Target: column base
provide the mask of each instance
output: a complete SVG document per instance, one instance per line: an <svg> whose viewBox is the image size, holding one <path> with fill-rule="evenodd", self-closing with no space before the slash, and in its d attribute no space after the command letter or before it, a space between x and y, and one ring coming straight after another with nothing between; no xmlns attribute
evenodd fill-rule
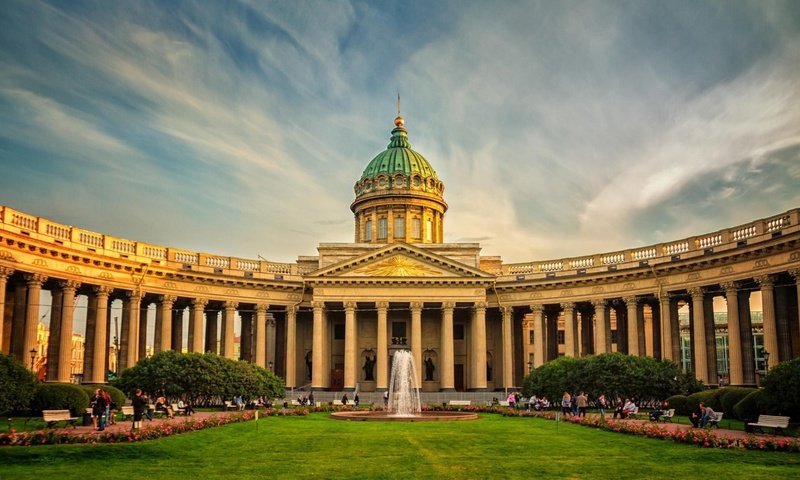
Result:
<svg viewBox="0 0 800 480"><path fill-rule="evenodd" d="M439 391L442 392L447 393L456 392L455 388L440 388Z"/></svg>
<svg viewBox="0 0 800 480"><path fill-rule="evenodd" d="M471 392L486 392L489 390L485 387L480 387L478 388L469 388L468 391Z"/></svg>
<svg viewBox="0 0 800 480"><path fill-rule="evenodd" d="M351 393L355 392L355 387L344 387L342 391L347 393Z"/></svg>
<svg viewBox="0 0 800 480"><path fill-rule="evenodd" d="M389 390L388 387L377 387L375 390L375 392L381 392L381 393Z"/></svg>

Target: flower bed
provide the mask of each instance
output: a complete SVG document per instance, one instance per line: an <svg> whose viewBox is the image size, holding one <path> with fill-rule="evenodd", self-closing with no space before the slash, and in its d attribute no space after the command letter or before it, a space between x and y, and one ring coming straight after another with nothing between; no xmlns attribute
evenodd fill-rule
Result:
<svg viewBox="0 0 800 480"><path fill-rule="evenodd" d="M207 418L197 420L189 418L180 423L166 422L133 431L122 431L99 433L81 433L77 434L66 430L41 430L25 432L17 432L13 430L0 434L0 446L21 446L65 444L127 443L162 438L177 434L211 428L223 425L253 420L255 416L255 411L244 411L239 413L233 413L220 416L213 415ZM269 409L258 412L260 416L303 416L309 413L307 409Z"/></svg>

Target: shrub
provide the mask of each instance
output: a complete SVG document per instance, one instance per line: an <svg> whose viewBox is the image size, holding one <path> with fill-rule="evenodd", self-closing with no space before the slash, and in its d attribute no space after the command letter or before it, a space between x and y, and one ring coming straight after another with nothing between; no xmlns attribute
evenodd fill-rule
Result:
<svg viewBox="0 0 800 480"><path fill-rule="evenodd" d="M14 411L20 411L27 408L34 393L35 381L35 377L22 363L11 356L0 354L0 414L5 414Z"/></svg>
<svg viewBox="0 0 800 480"><path fill-rule="evenodd" d="M669 407L675 409L676 414L681 415L689 415L691 410L688 408L687 403L688 397L684 395L674 395L665 399L669 403Z"/></svg>
<svg viewBox="0 0 800 480"><path fill-rule="evenodd" d="M800 419L800 358L796 358L790 361L782 362L771 369L763 382L764 390L768 396L774 408L774 412L781 415L787 415L791 416L796 420Z"/></svg>
<svg viewBox="0 0 800 480"><path fill-rule="evenodd" d="M768 394L763 390L758 389L752 392L746 396L734 406L734 412L737 418L747 421L756 421L760 414L770 414L772 407Z"/></svg>
<svg viewBox="0 0 800 480"><path fill-rule="evenodd" d="M112 386L104 384L82 384L81 388L88 394L90 401L93 396L96 389L99 388L109 393L113 401L117 406L121 406L125 404L127 398L125 394L120 390Z"/></svg>
<svg viewBox="0 0 800 480"><path fill-rule="evenodd" d="M748 395L758 389L753 388L740 387L726 387L722 389L719 398L722 410L727 418L739 418L734 409L735 405Z"/></svg>
<svg viewBox="0 0 800 480"><path fill-rule="evenodd" d="M688 396L686 404L689 412L696 410L700 402L701 402L710 407L716 412L722 411L721 405L719 403L718 398L721 390L716 390L706 390L694 393Z"/></svg>
<svg viewBox="0 0 800 480"><path fill-rule="evenodd" d="M71 415L76 416L82 415L84 411L89 405L90 400L84 389L77 385L72 384L54 383L37 384L31 405L31 411L39 415L42 410L70 410Z"/></svg>

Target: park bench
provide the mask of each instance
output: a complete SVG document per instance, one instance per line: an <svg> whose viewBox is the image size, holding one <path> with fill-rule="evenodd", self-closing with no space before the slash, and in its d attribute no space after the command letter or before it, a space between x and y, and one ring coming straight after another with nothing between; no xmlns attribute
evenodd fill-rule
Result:
<svg viewBox="0 0 800 480"><path fill-rule="evenodd" d="M659 421L669 422L672 423L672 417L673 419L675 413L675 409L669 409L667 412L662 415L659 419Z"/></svg>
<svg viewBox="0 0 800 480"><path fill-rule="evenodd" d="M127 405L129 406L122 406L121 408L121 412L123 416L123 420L125 420L132 419L134 415L134 411L133 406Z"/></svg>
<svg viewBox="0 0 800 480"><path fill-rule="evenodd" d="M759 415L757 422L746 423L746 432L757 432L764 433L763 428L772 428L776 433L781 434L783 433L783 429L788 428L790 417L786 416Z"/></svg>
<svg viewBox="0 0 800 480"><path fill-rule="evenodd" d="M224 410L227 411L230 409L236 410L239 408L231 401L224 401Z"/></svg>
<svg viewBox="0 0 800 480"><path fill-rule="evenodd" d="M716 412L716 418L712 419L709 419L706 425L707 428L716 427L717 427L718 429L720 421L724 418L724 413Z"/></svg>
<svg viewBox="0 0 800 480"><path fill-rule="evenodd" d="M450 406L469 406L471 405L471 401L469 400L450 400L449 403Z"/></svg>
<svg viewBox="0 0 800 480"><path fill-rule="evenodd" d="M341 406L343 405L342 401L338 399L333 399L335 400L332 400L331 404L335 406Z"/></svg>
<svg viewBox="0 0 800 480"><path fill-rule="evenodd" d="M57 423L62 421L74 427L76 426L77 417L70 417L70 410L43 410L42 415L43 420L47 423L47 427L50 428L54 427Z"/></svg>
<svg viewBox="0 0 800 480"><path fill-rule="evenodd" d="M506 407L510 406L509 405L509 402L506 400L502 400L498 402L499 406Z"/></svg>
<svg viewBox="0 0 800 480"><path fill-rule="evenodd" d="M186 411L185 408L179 408L178 404L176 403L172 403L171 406L174 415L186 415Z"/></svg>

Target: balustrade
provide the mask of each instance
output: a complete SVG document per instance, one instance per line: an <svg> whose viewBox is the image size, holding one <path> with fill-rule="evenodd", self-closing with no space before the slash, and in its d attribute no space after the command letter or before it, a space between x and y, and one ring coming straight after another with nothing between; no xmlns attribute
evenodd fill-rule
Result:
<svg viewBox="0 0 800 480"><path fill-rule="evenodd" d="M572 260L571 259L570 264L571 268L575 269L588 268L594 265L594 257L587 257L589 258L584 258Z"/></svg>
<svg viewBox="0 0 800 480"><path fill-rule="evenodd" d="M790 220L788 215L772 219L766 222L767 232L779 231L791 225Z"/></svg>
<svg viewBox="0 0 800 480"><path fill-rule="evenodd" d="M745 239L757 235L757 229L755 225L750 225L745 227L733 230L731 234L731 238L733 241L737 241Z"/></svg>
<svg viewBox="0 0 800 480"><path fill-rule="evenodd" d="M622 263L625 261L624 253L615 253L613 254L609 254L601 256L601 263L604 265L608 265Z"/></svg>
<svg viewBox="0 0 800 480"><path fill-rule="evenodd" d="M723 236L720 234L715 234L707 237L703 237L697 240L697 244L698 248L703 249L712 247L723 243Z"/></svg>
<svg viewBox="0 0 800 480"><path fill-rule="evenodd" d="M650 247L638 250L634 250L631 255L634 260L642 260L657 257L657 249L654 247Z"/></svg>
<svg viewBox="0 0 800 480"><path fill-rule="evenodd" d="M667 255L673 255L683 253L689 251L689 242L685 241L677 242L678 243L669 244L664 247L664 253Z"/></svg>
<svg viewBox="0 0 800 480"><path fill-rule="evenodd" d="M558 271L563 269L563 261L556 261L552 262L543 263L539 264L539 271L545 272L549 272Z"/></svg>

